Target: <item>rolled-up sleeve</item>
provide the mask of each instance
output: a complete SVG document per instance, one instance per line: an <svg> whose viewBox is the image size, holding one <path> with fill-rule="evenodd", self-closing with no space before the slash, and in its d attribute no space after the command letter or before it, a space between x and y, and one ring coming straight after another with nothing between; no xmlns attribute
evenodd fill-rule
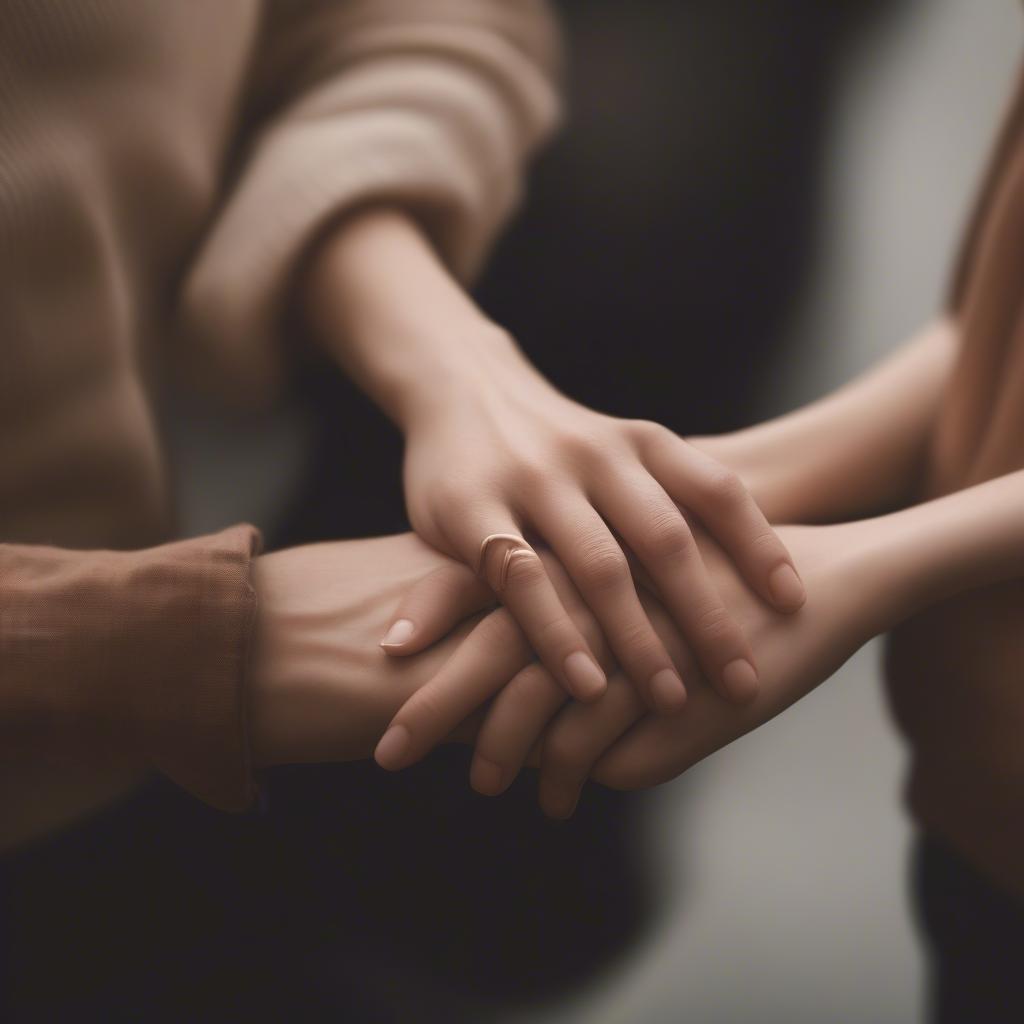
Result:
<svg viewBox="0 0 1024 1024"><path fill-rule="evenodd" d="M133 552L79 551L37 546L0 545L0 757L9 769L21 759L37 761L48 754L85 763L105 753L160 771L207 803L225 810L242 810L254 797L246 724L245 676L256 600L251 580L251 562L260 541L254 528L240 525L215 535Z"/></svg>
<svg viewBox="0 0 1024 1024"><path fill-rule="evenodd" d="M398 205L417 217L454 273L464 281L476 274L499 228L517 203L525 160L554 127L558 118L559 39L555 20L543 0L310 0L271 4L252 83L266 110L248 128L237 173L185 278L181 297L184 329L213 361L212 372L261 394L273 386L279 368L281 316L298 261L323 226L352 208L375 201Z"/></svg>

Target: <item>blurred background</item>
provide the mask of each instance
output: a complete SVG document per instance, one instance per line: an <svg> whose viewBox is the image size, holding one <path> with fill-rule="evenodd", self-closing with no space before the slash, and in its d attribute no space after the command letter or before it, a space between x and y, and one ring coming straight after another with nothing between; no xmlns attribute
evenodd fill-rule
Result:
<svg viewBox="0 0 1024 1024"><path fill-rule="evenodd" d="M937 309L961 222L1019 58L1022 10L1013 0L853 0L823 4L808 0L580 0L562 4L571 56L568 128L537 167L528 202L479 287L480 300L564 391L604 411L659 420L683 433L729 429L793 407L842 382L909 335ZM436 853L406 892L431 884L429 873L444 861L465 900L432 943L427 903L422 930L409 923L402 957L372 937L347 969L383 1019L566 1022L911 1022L921 1019L923 974L906 892L907 825L900 809L901 754L880 698L877 649L872 645L793 710L650 796L588 795L571 830L553 833L533 810L529 782L490 807L466 791L463 752L449 754L411 783L422 822L444 821L466 860L492 866L476 873L450 865L451 835L431 838ZM243 518L257 523L276 544L403 530L399 438L343 381L317 367L301 382L302 400L267 420L229 420L178 395L167 402L187 533L205 532ZM373 798L401 798L367 768L345 769L352 785L385 787ZM302 772L281 776L282 800L293 798L305 783ZM482 902L496 884L508 886L509 906ZM519 883L502 878L500 856L514 858ZM480 935L506 931L509 945L481 944ZM507 960L503 969L481 970L474 957Z"/></svg>

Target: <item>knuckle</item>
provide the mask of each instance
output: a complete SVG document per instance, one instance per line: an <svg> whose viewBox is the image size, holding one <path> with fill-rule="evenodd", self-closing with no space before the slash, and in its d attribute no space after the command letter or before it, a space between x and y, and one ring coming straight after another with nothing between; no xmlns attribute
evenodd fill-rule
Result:
<svg viewBox="0 0 1024 1024"><path fill-rule="evenodd" d="M521 458L517 460L510 473L509 479L517 492L531 494L543 491L548 485L551 475L550 468L543 459L536 458Z"/></svg>
<svg viewBox="0 0 1024 1024"><path fill-rule="evenodd" d="M642 419L638 419L630 422L630 430L637 441L647 444L661 444L679 439L674 433L666 427L654 421Z"/></svg>
<svg viewBox="0 0 1024 1024"><path fill-rule="evenodd" d="M775 559L785 554L786 550L782 542L774 531L769 526L752 532L748 540L749 546L752 554L758 557Z"/></svg>
<svg viewBox="0 0 1024 1024"><path fill-rule="evenodd" d="M585 586L592 590L598 591L610 589L621 585L627 579L629 572L628 562L620 548L613 544L599 544L584 548L579 557L579 574Z"/></svg>
<svg viewBox="0 0 1024 1024"><path fill-rule="evenodd" d="M556 440L556 446L563 458L572 464L581 467L591 467L597 462L607 457L609 453L609 447L605 441L595 435L581 433L573 431L566 431L559 434Z"/></svg>
<svg viewBox="0 0 1024 1024"><path fill-rule="evenodd" d="M675 510L660 511L654 515L640 544L642 558L657 561L678 560L692 551L694 542L690 529L681 515Z"/></svg>
<svg viewBox="0 0 1024 1024"><path fill-rule="evenodd" d="M730 614L723 605L716 604L701 611L697 619L697 626L702 637L707 641L714 641L731 639L736 631Z"/></svg>
<svg viewBox="0 0 1024 1024"><path fill-rule="evenodd" d="M660 646L649 623L639 621L629 623L622 628L619 637L622 648L633 664L650 662L658 659Z"/></svg>
<svg viewBox="0 0 1024 1024"><path fill-rule="evenodd" d="M508 565L506 581L508 587L529 588L537 586L547 577L543 564L535 553L525 551L512 558Z"/></svg>
<svg viewBox="0 0 1024 1024"><path fill-rule="evenodd" d="M709 473L703 483L702 488L706 501L714 507L724 509L731 508L745 501L747 497L747 491L740 476L734 471L723 466L719 466Z"/></svg>
<svg viewBox="0 0 1024 1024"><path fill-rule="evenodd" d="M472 499L472 491L460 479L449 477L443 477L434 482L432 489L431 504L435 514L443 516L455 508L465 507Z"/></svg>

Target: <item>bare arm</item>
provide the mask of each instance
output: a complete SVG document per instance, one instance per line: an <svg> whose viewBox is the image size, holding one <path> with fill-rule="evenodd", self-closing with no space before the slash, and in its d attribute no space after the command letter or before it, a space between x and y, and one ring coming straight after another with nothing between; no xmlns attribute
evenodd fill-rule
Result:
<svg viewBox="0 0 1024 1024"><path fill-rule="evenodd" d="M1024 471L1019 471L896 513L837 526L782 528L781 533L798 561L808 586L808 603L797 616L783 618L765 609L735 577L726 560L708 553L717 580L748 631L762 667L762 690L755 702L745 708L727 708L705 687L694 688L686 715L674 720L640 719L637 707L628 705L613 724L595 708L567 709L545 736L545 746L564 753L552 767L548 790L565 795L559 806L571 809L573 797L593 766L595 778L617 788L637 788L667 781L704 757L775 716L829 677L860 645L930 605L963 591L1024 577ZM617 689L615 677L610 677L610 695ZM686 657L685 649L673 648L677 657ZM604 754L615 735L623 737Z"/></svg>
<svg viewBox="0 0 1024 1024"><path fill-rule="evenodd" d="M881 513L901 506L915 493L937 407L957 355L956 325L942 319L923 330L889 358L826 397L786 415L731 434L690 439L694 445L738 472L771 522L833 522Z"/></svg>

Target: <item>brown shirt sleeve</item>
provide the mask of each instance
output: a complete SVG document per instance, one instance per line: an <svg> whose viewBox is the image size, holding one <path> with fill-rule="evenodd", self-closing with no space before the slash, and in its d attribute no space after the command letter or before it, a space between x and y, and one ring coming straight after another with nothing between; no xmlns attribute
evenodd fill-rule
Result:
<svg viewBox="0 0 1024 1024"><path fill-rule="evenodd" d="M133 552L79 551L37 546L0 545L0 758L9 763L54 755L64 762L80 753L84 763L106 751L160 771L203 800L223 810L244 810L254 796L247 737L244 680L256 599L251 580L251 562L260 544L256 529L238 525L218 534Z"/></svg>

